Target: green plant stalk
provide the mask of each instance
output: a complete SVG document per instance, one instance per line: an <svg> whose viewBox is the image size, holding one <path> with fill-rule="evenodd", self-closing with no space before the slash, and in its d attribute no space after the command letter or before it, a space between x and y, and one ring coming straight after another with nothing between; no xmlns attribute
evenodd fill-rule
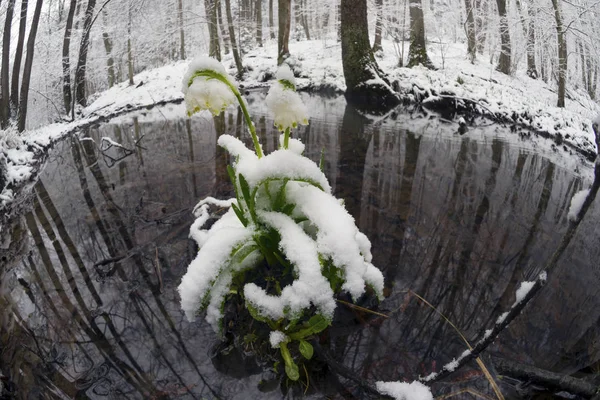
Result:
<svg viewBox="0 0 600 400"><path fill-rule="evenodd" d="M254 125L251 120L249 113L243 100L240 93L235 86L230 83L223 75L211 70L204 70L200 71L196 71L190 78L188 82L188 88L196 77L206 77L210 79L216 79L227 85L236 97L241 108L252 138L256 153L258 158L262 158L263 156L262 150L258 139Z"/></svg>
<svg viewBox="0 0 600 400"><path fill-rule="evenodd" d="M284 149L288 149L289 143L290 133L290 129L288 126L285 131L284 138L283 147Z"/></svg>

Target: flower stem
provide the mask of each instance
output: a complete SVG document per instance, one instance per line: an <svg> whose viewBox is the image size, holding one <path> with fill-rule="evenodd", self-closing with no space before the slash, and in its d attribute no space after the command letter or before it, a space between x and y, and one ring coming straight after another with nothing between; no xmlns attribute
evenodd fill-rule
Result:
<svg viewBox="0 0 600 400"><path fill-rule="evenodd" d="M258 158L262 158L263 154L256 132L255 127L252 121L251 121L249 113L247 109L244 101L239 92L235 87L230 84L227 85L231 88L239 103L243 113L251 135L257 156Z"/></svg>
<svg viewBox="0 0 600 400"><path fill-rule="evenodd" d="M290 128L288 126L285 131L284 138L283 147L284 149L288 149L289 143L290 132Z"/></svg>

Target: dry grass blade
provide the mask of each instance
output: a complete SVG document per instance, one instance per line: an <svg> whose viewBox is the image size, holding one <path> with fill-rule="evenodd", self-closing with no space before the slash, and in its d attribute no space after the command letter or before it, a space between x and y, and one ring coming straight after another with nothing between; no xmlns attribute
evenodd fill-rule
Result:
<svg viewBox="0 0 600 400"><path fill-rule="evenodd" d="M342 300L336 299L336 301L349 307L363 312L368 313L382 317L387 318L385 319L389 318L389 316L385 314L374 311Z"/></svg>
<svg viewBox="0 0 600 400"><path fill-rule="evenodd" d="M445 320L458 334L467 346L470 351L474 350L470 344L466 338L458 328L442 313L434 306L421 296L413 291L408 292L416 297L433 310ZM475 360L490 384L494 392L499 400L504 400L504 397L501 392L497 384L493 378L491 374L479 356ZM474 393L468 392L472 394Z"/></svg>
<svg viewBox="0 0 600 400"><path fill-rule="evenodd" d="M436 400L442 400L454 397L464 393L468 393L478 398L481 398L487 400L493 400L492 398L470 388L466 388L458 391L443 395L436 397Z"/></svg>

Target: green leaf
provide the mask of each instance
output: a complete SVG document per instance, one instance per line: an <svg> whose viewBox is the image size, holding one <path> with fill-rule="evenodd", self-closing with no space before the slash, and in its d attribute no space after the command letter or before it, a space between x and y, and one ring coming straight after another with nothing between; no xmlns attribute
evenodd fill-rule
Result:
<svg viewBox="0 0 600 400"><path fill-rule="evenodd" d="M323 173L324 167L325 158L324 157L325 149L326 148L322 147L321 152L319 164L319 168Z"/></svg>
<svg viewBox="0 0 600 400"><path fill-rule="evenodd" d="M273 204L273 209L276 211L280 211L283 207L285 205L286 193L285 189L289 179L286 178L281 185L277 193L274 205Z"/></svg>
<svg viewBox="0 0 600 400"><path fill-rule="evenodd" d="M321 315L317 314L319 315L315 315L309 319L309 325L313 333L318 333L326 329L330 324L330 323L326 318Z"/></svg>
<svg viewBox="0 0 600 400"><path fill-rule="evenodd" d="M254 222L257 220L256 215L254 200L253 196L250 195L250 189L248 183L243 175L239 173L239 180L240 186L244 199L249 211L251 217Z"/></svg>
<svg viewBox="0 0 600 400"><path fill-rule="evenodd" d="M303 357L309 360L312 358L314 351L313 346L308 342L304 340L300 340L299 345L299 350Z"/></svg>
<svg viewBox="0 0 600 400"><path fill-rule="evenodd" d="M259 314L257 309L251 304L247 301L246 302L246 306L252 318L260 322L267 322L268 318L264 317Z"/></svg>
<svg viewBox="0 0 600 400"><path fill-rule="evenodd" d="M298 366L293 362L285 365L285 368L286 374L290 380L295 381L296 381L300 378Z"/></svg>
<svg viewBox="0 0 600 400"><path fill-rule="evenodd" d="M296 206L295 204L286 204L282 209L282 213L287 214L285 215L291 216L291 215L294 210Z"/></svg>
<svg viewBox="0 0 600 400"><path fill-rule="evenodd" d="M296 91L295 85L289 80L283 79L279 79L278 82L285 88L283 89L289 90Z"/></svg>
<svg viewBox="0 0 600 400"><path fill-rule="evenodd" d="M287 347L287 343L285 342L280 343L280 348L281 354L285 364L285 368L286 374L290 380L295 381L299 379L299 373L298 366L295 364Z"/></svg>
<svg viewBox="0 0 600 400"><path fill-rule="evenodd" d="M240 221L245 227L248 225L248 221L246 217L245 217L243 213L240 209L236 204L232 204L232 208Z"/></svg>

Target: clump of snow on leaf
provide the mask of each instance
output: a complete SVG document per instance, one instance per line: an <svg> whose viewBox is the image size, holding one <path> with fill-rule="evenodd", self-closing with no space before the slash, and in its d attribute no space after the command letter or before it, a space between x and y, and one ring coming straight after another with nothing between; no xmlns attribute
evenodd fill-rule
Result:
<svg viewBox="0 0 600 400"><path fill-rule="evenodd" d="M281 343L287 341L289 337L282 332L278 330L274 331L270 332L269 340L272 347L275 348L279 348Z"/></svg>
<svg viewBox="0 0 600 400"><path fill-rule="evenodd" d="M227 73L222 64L216 60L208 57L199 57L191 62L189 67L183 78L182 85L182 89L188 114L190 115L203 110L208 110L214 115L218 115L230 105L236 102L236 97L226 83L214 78L206 76L195 76L190 86L190 81L196 72L207 71L220 75L225 80L235 87L235 82Z"/></svg>
<svg viewBox="0 0 600 400"><path fill-rule="evenodd" d="M585 189L580 191L579 191L572 197L568 214L568 219L572 221L576 220L578 215L585 200L589 193L589 189Z"/></svg>
<svg viewBox="0 0 600 400"><path fill-rule="evenodd" d="M308 125L308 111L295 89L295 80L293 74L288 65L282 64L279 68L277 74L277 82L272 85L265 100L268 108L274 116L274 124L280 132L289 129L296 128L299 124Z"/></svg>
<svg viewBox="0 0 600 400"><path fill-rule="evenodd" d="M376 388L380 393L391 396L397 400L433 400L433 396L429 388L425 385L417 381L409 383L403 382L388 382L378 381L376 384Z"/></svg>

